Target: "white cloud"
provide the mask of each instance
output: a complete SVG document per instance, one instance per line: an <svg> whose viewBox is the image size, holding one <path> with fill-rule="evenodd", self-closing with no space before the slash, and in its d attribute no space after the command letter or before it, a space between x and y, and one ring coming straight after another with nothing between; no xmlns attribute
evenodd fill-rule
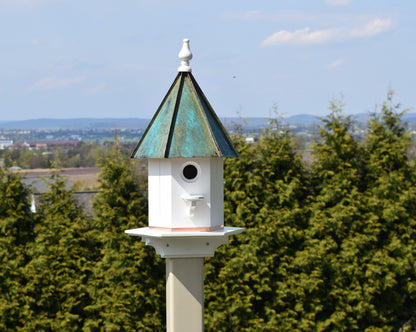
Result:
<svg viewBox="0 0 416 332"><path fill-rule="evenodd" d="M280 22L285 21L295 22L316 21L317 19L316 15L312 15L303 11L295 10L280 10L275 12L265 11L258 9L244 12L230 12L222 13L221 16L223 19L230 20L256 21L262 20L263 21L276 21Z"/></svg>
<svg viewBox="0 0 416 332"><path fill-rule="evenodd" d="M333 6L344 6L348 5L353 1L351 0L326 0L326 3Z"/></svg>
<svg viewBox="0 0 416 332"><path fill-rule="evenodd" d="M51 90L55 89L64 88L71 85L81 83L84 79L84 77L62 78L51 77L47 77L42 79L35 82L30 88L31 91L40 90Z"/></svg>
<svg viewBox="0 0 416 332"><path fill-rule="evenodd" d="M379 34L390 29L393 25L393 21L390 19L374 19L363 26L352 30L350 34L352 38L356 38L367 37Z"/></svg>
<svg viewBox="0 0 416 332"><path fill-rule="evenodd" d="M339 66L343 64L344 63L344 59L340 58L341 59L338 59L332 62L327 65L327 68L331 69Z"/></svg>
<svg viewBox="0 0 416 332"><path fill-rule="evenodd" d="M247 11L244 15L244 19L249 20L255 20L260 19L264 17L263 11L261 10L253 10L251 11Z"/></svg>
<svg viewBox="0 0 416 332"><path fill-rule="evenodd" d="M269 46L283 44L318 44L330 41L331 40L336 39L340 32L338 29L328 29L313 31L312 32L308 26L306 28L292 32L284 30L279 31L268 37L262 42L262 46Z"/></svg>
<svg viewBox="0 0 416 332"><path fill-rule="evenodd" d="M271 46L285 44L305 45L310 44L318 44L341 41L348 39L361 38L373 36L389 30L393 25L393 21L390 19L381 19L377 18L366 22L366 23L359 26L349 26L311 31L310 27L305 28L291 32L286 30L281 30L266 38L261 44L263 46Z"/></svg>

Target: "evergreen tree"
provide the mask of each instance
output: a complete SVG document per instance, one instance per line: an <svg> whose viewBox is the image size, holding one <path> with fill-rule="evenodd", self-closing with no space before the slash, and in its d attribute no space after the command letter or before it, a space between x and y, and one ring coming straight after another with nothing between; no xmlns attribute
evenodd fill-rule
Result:
<svg viewBox="0 0 416 332"><path fill-rule="evenodd" d="M208 331L227 331L238 330L242 331L249 326L258 326L261 322L252 308L253 293L248 284L251 278L250 271L255 257L249 257L241 252L242 248L246 245L250 238L247 231L256 225L253 216L258 212L259 208L252 194L248 194L247 187L251 181L252 172L254 167L254 150L252 145L245 142L244 138L239 131L233 138L234 144L239 154L239 158L224 159L224 213L225 225L248 228L244 233L230 237L229 244L217 249L214 257L205 260L205 289L204 293L205 301L205 326ZM235 285L230 287L233 280Z"/></svg>
<svg viewBox="0 0 416 332"><path fill-rule="evenodd" d="M153 248L147 247L137 238L128 236L123 232L128 229L147 226L147 200L144 193L147 183L137 177L132 168L133 162L122 155L116 147L113 152L101 161L100 167L101 171L99 180L100 190L93 204L97 215L94 221L94 227L97 233L98 245L100 256L94 271L94 277L91 282L90 288L94 303L87 308L90 318L85 326L85 330L92 331L98 330L111 331L162 331L164 327L165 308L164 265L160 257L156 256Z"/></svg>
<svg viewBox="0 0 416 332"><path fill-rule="evenodd" d="M31 249L32 259L25 271L30 278L25 288L26 293L31 299L30 306L32 310L32 316L25 322L25 329L32 331L77 331L81 330L87 317L84 308L91 303L88 290L88 281L91 274L95 253L94 243L90 237L90 226L88 221L74 199L71 192L65 189L65 180L56 173L51 176L49 184L49 191L44 195L40 205L35 232L36 238Z"/></svg>
<svg viewBox="0 0 416 332"><path fill-rule="evenodd" d="M389 91L386 102L382 106L380 113L374 112L369 124L369 133L366 140L366 149L369 156L368 205L371 215L368 219L364 230L366 235L370 240L367 246L368 252L366 258L362 263L362 270L365 271L366 279L362 286L369 307L368 318L375 326L387 330L396 331L402 326L406 326L402 331L414 330L416 326L414 319L416 311L416 272L414 263L416 256L416 183L415 170L409 166L406 150L410 140L410 136L401 120L403 113L400 109L400 105L393 105L393 92Z"/></svg>
<svg viewBox="0 0 416 332"><path fill-rule="evenodd" d="M334 100L330 106L331 112L328 117L323 119L323 125L319 130L319 139L314 148L315 161L311 168L312 181L314 190L308 201L308 206L311 212L308 226L305 232L304 249L297 254L294 266L299 272L296 282L299 288L295 309L298 315L296 328L300 330L339 331L364 331L359 324L360 317L366 310L367 306L361 290L360 269L359 259L363 255L362 248L367 240L362 234L362 230L365 225L366 214L365 187L366 165L364 161L364 151L352 134L354 123L350 116L344 116L342 112L343 102Z"/></svg>
<svg viewBox="0 0 416 332"><path fill-rule="evenodd" d="M23 325L25 320L29 318L30 312L27 306L27 299L21 289L27 281L27 276L23 271L30 258L28 254L28 247L33 240L33 219L30 210L30 197L28 189L24 186L21 176L6 169L0 168L0 281L0 331L18 331Z"/></svg>
<svg viewBox="0 0 416 332"><path fill-rule="evenodd" d="M225 216L227 225L247 227L245 232L231 238L230 244L218 249L214 258L207 261L206 274L207 329L214 331L272 331L284 321L295 319L284 310L293 305L294 293L288 284L291 277L289 269L294 256L301 246L306 218L301 204L305 197L307 181L300 158L294 151L290 132L276 120L270 122L270 128L262 133L257 144L252 145L245 142L242 136L236 136L236 145L241 158L226 160L224 176L225 180Z"/></svg>

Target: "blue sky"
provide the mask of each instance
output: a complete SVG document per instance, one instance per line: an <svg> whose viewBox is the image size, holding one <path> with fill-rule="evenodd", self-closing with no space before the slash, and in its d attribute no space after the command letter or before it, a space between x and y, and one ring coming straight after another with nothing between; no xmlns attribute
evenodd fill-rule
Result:
<svg viewBox="0 0 416 332"><path fill-rule="evenodd" d="M416 29L416 0L332 0L240 1L120 0L0 0L0 100L1 120L18 120L39 118L128 117L151 118L162 100L176 75L180 62L177 57L183 38L189 38L193 57L191 65L195 77L214 109L219 116L268 117L276 104L279 113L287 115L302 114L327 115L330 100L343 95L346 112L351 114L373 110L384 101L389 87L395 91L395 101L416 112L416 71L415 67Z"/></svg>

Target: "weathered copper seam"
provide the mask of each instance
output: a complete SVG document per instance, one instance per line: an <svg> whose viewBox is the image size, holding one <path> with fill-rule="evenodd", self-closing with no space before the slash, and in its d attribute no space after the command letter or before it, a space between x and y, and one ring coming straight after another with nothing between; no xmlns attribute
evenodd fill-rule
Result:
<svg viewBox="0 0 416 332"><path fill-rule="evenodd" d="M174 128L175 130L177 116L180 103L182 94L182 90L185 78L187 73L181 72L179 73L180 77L180 80L178 94L177 94L171 123L169 131L168 140L167 138L166 148L164 156L164 158L169 158L169 154L174 133Z"/></svg>
<svg viewBox="0 0 416 332"><path fill-rule="evenodd" d="M192 89L192 93L194 94L196 102L198 103L199 107L200 108L198 108L202 115L205 120L203 123L210 133L210 137L214 145L214 148L216 152L216 156L218 157L222 157L222 153L219 147L219 145L215 138L215 134L212 129L209 122L208 118L206 114L205 109L201 103L201 101L198 95L198 92L196 80L193 77L191 73L189 73L189 77L191 81L194 84L191 84Z"/></svg>

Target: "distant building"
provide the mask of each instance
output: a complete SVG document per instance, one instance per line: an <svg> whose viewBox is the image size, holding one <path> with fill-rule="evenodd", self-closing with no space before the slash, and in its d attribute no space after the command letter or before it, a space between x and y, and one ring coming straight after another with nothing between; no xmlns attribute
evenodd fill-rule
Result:
<svg viewBox="0 0 416 332"><path fill-rule="evenodd" d="M24 147L30 150L35 150L45 148L62 147L66 147L77 146L81 144L82 143L78 140L41 140L37 141L26 141L23 143L16 144L16 147Z"/></svg>
<svg viewBox="0 0 416 332"><path fill-rule="evenodd" d="M9 147L13 145L13 141L11 140L0 140L0 150L8 149Z"/></svg>
<svg viewBox="0 0 416 332"><path fill-rule="evenodd" d="M50 169L23 169L19 168L10 168L11 170L18 171L23 177L23 183L32 191L31 202L31 211L35 213L42 196L49 190L50 177L54 170ZM66 190L71 190L72 186L77 182L81 182L92 187L97 187L97 174L100 170L97 168L68 168L59 170L59 176L64 178ZM83 208L86 213L90 215L95 214L92 206L92 202L98 191L95 189L86 189L82 191L73 191L73 195L75 199Z"/></svg>

